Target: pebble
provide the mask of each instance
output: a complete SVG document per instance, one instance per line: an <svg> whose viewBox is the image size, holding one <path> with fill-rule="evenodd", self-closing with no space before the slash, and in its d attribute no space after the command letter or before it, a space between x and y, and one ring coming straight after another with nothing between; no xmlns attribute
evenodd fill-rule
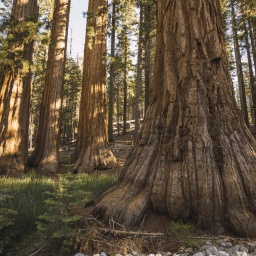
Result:
<svg viewBox="0 0 256 256"><path fill-rule="evenodd" d="M115 256L256 256L256 242L248 242L244 244L237 244L231 243L229 239L219 240L214 242L206 241L200 249L196 251L190 247L187 248L182 251L176 252L166 252L158 251L153 253L145 254L135 251L129 253L124 255L119 253L115 254ZM73 256L108 256L104 251L99 254L87 255L81 253L77 253Z"/></svg>
<svg viewBox="0 0 256 256"><path fill-rule="evenodd" d="M193 256L203 256L205 255L201 252L200 252L193 254Z"/></svg>

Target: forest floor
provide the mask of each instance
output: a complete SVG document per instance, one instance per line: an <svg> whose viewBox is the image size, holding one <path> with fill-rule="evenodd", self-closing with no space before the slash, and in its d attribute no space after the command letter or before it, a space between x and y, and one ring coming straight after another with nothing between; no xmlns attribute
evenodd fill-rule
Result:
<svg viewBox="0 0 256 256"><path fill-rule="evenodd" d="M117 166L118 167L113 170L109 170L105 171L102 172L111 173L118 173L119 172L121 167L124 165L126 158L130 151L133 145L133 131L129 131L126 135L114 135L114 141L115 142L111 143L111 147L116 157L117 161ZM58 172L61 173L65 173L70 171L72 167L73 166L69 164L69 160L74 150L74 147L71 147L69 150L67 146L60 148L60 160L61 164Z"/></svg>
<svg viewBox="0 0 256 256"><path fill-rule="evenodd" d="M168 215L161 215L150 212L146 215L140 226L132 230L127 229L121 225L112 221L105 225L97 219L91 216L91 210L93 206L85 208L81 207L84 217L88 221L85 234L78 240L80 249L76 250L68 255L75 255L78 251L82 252L86 255L92 255L96 253L104 252L108 255L117 255L115 254L127 255L128 253L137 252L145 254L167 252L191 255L191 250L195 252L200 249L203 245L208 244L216 245L220 240L227 239L234 244L244 244L252 241L245 238L239 238L227 233L221 236L201 230L191 224L185 224L181 222L172 222ZM132 131L125 135L114 136L115 141L111 146L116 156L118 164L117 168L102 172L118 176L133 145ZM69 160L74 148L67 149L65 147L60 150L60 156L61 164L59 174L66 173L71 170L72 166L68 164ZM25 254L21 253L19 256L27 255L48 256L55 256L66 255L61 252L44 252L44 249L37 252L38 245L35 240L32 247L27 249ZM30 252L36 252L35 254Z"/></svg>

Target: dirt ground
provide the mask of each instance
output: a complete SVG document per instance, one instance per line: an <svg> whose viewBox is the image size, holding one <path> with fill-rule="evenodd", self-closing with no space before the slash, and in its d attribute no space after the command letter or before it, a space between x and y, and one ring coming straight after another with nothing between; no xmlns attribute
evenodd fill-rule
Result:
<svg viewBox="0 0 256 256"><path fill-rule="evenodd" d="M117 161L117 167L115 170L115 172L118 168L118 170L124 165L126 158L130 151L133 145L133 139L132 130L125 135L114 135L114 140L116 140L112 143L110 143L112 150L114 153L116 157ZM70 158L74 150L74 147L71 147L69 151L67 147L62 147L60 150L60 167L58 171L58 173L66 173L72 170L72 166L69 161ZM110 170L109 170L109 172L114 172Z"/></svg>

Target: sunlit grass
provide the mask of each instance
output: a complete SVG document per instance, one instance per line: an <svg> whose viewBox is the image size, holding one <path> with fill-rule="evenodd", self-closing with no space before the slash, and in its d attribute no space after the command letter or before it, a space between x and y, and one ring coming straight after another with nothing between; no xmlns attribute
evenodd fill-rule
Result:
<svg viewBox="0 0 256 256"><path fill-rule="evenodd" d="M44 193L47 191L53 192L56 187L56 182L49 178L41 177L34 175L30 175L22 178L12 178L0 177L0 186L2 193L6 194L11 197L5 202L5 207L12 210L16 211L17 213L15 217L14 225L10 226L4 231L8 234L12 234L12 242L17 242L23 238L23 237L36 231L36 227L35 223L38 216L43 213L47 210L46 206L44 202L48 196Z"/></svg>
<svg viewBox="0 0 256 256"><path fill-rule="evenodd" d="M16 212L14 223L1 231L0 240L2 235L5 237L9 236L11 240L8 245L8 248L14 248L17 243L19 243L29 235L33 234L37 231L36 224L38 217L48 211L47 205L44 201L49 198L52 193L59 193L61 189L60 184L63 179L81 190L90 194L90 199L96 200L108 189L114 185L117 181L117 176L103 173L87 174L79 174L75 175L71 174L65 175L58 175L58 177L54 179L47 176L39 176L35 172L20 178L8 177L0 177L0 196L4 195L8 195L8 197L5 201L4 206L0 204L0 206Z"/></svg>
<svg viewBox="0 0 256 256"><path fill-rule="evenodd" d="M82 189L87 192L88 192L92 195L94 199L98 199L103 193L111 187L115 185L117 181L117 177L116 175L112 175L99 173L96 173L92 175L84 174L78 174L76 177L76 182L81 184Z"/></svg>

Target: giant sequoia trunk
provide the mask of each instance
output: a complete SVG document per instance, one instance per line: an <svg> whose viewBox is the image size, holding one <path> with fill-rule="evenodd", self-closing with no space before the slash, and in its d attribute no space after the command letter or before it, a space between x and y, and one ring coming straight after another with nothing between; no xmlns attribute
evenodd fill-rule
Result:
<svg viewBox="0 0 256 256"><path fill-rule="evenodd" d="M116 160L112 152L108 143L107 129L106 104L106 65L105 61L106 55L106 40L107 6L107 0L90 0L89 2L87 23L86 40L84 56L83 81L82 87L80 108L79 121L79 130L75 153L74 157L77 158L73 171L76 172L91 172L95 169L107 169L112 168L116 165Z"/></svg>
<svg viewBox="0 0 256 256"><path fill-rule="evenodd" d="M70 0L55 0L55 4L53 18L53 22L51 34L51 42L49 48L45 85L41 104L39 124L37 133L35 149L29 159L29 164L38 167L38 171L43 172L56 172L59 164L59 148L60 126L60 119L62 103L62 97L65 65L66 55L67 33L69 17L70 4Z"/></svg>
<svg viewBox="0 0 256 256"><path fill-rule="evenodd" d="M31 0L27 1L21 0L16 0L13 2L12 15L8 32L9 33L9 37L14 39L8 42L8 53L6 57L9 61L4 63L12 63L11 65L5 64L0 67L0 173L7 174L14 174L23 173L26 164L28 151L28 135L29 113L31 82L31 75L30 68L24 68L24 62L31 66L34 46L33 38L36 26L38 15L38 4L37 0Z"/></svg>
<svg viewBox="0 0 256 256"><path fill-rule="evenodd" d="M256 147L255 142L247 128L240 112L236 105L224 45L220 6L218 0L178 1L158 0L157 43L152 97L138 141L128 157L117 186L107 193L96 205L94 212L107 219L112 218L117 222L129 226L138 224L148 210L169 214L172 219L190 220L205 228L215 228L221 231L225 228L231 228L239 234L245 236L256 236L256 174Z"/></svg>

